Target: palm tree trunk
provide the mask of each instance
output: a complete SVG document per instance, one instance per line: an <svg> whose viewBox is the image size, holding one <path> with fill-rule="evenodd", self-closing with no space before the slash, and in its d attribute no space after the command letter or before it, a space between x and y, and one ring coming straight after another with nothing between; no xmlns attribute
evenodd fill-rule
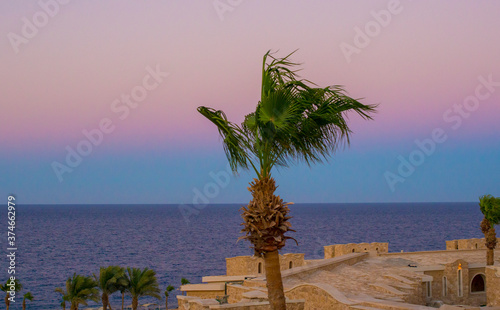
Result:
<svg viewBox="0 0 500 310"><path fill-rule="evenodd" d="M268 297L270 305L272 310L286 310L286 303L283 289L283 285L281 275L279 257L278 250L270 252L266 252L264 255L264 259L266 272L266 280L268 292Z"/></svg>
<svg viewBox="0 0 500 310"><path fill-rule="evenodd" d="M25 299L23 299L22 308L24 310L26 309L26 304Z"/></svg>
<svg viewBox="0 0 500 310"><path fill-rule="evenodd" d="M489 249L488 247L487 252L487 265L489 266L494 265L494 249Z"/></svg>
<svg viewBox="0 0 500 310"><path fill-rule="evenodd" d="M132 308L133 310L137 310L138 304L138 298L134 296L133 298L132 296Z"/></svg>
<svg viewBox="0 0 500 310"><path fill-rule="evenodd" d="M493 225L491 225L486 237L486 245L488 249L487 252L487 265L494 265L494 250L496 246L497 242L496 233L495 229Z"/></svg>
<svg viewBox="0 0 500 310"><path fill-rule="evenodd" d="M120 309L124 310L124 300L125 292L122 292L122 308Z"/></svg>
<svg viewBox="0 0 500 310"><path fill-rule="evenodd" d="M251 193L253 198L247 206L242 208L242 217L244 221L244 227L241 231L247 234L239 239L248 239L253 245L256 255L263 255L265 264L268 293L268 299L272 310L286 310L286 305L281 276L279 257L278 250L285 246L285 241L292 238L284 235L287 231L293 231L289 222L290 216L288 216L289 210L288 205L292 203L284 203L282 199L278 196L274 195L276 188L275 180L271 177L267 177L260 179L255 179L250 185L248 189Z"/></svg>
<svg viewBox="0 0 500 310"><path fill-rule="evenodd" d="M108 297L106 293L103 292L102 295L101 299L102 301L103 306L103 310L107 310L109 301L108 302Z"/></svg>
<svg viewBox="0 0 500 310"><path fill-rule="evenodd" d="M168 296L166 296L166 301L165 302L166 308L164 309L168 310Z"/></svg>
<svg viewBox="0 0 500 310"><path fill-rule="evenodd" d="M7 291L5 299L6 309L7 310L9 310L10 302L9 298L9 294Z"/></svg>
<svg viewBox="0 0 500 310"><path fill-rule="evenodd" d="M495 225L491 225L490 221L486 219L486 216L482 221L480 227L485 236L485 243L487 250L487 255L486 259L487 261L487 265L494 265L494 250L496 246L497 242L496 233L494 226Z"/></svg>

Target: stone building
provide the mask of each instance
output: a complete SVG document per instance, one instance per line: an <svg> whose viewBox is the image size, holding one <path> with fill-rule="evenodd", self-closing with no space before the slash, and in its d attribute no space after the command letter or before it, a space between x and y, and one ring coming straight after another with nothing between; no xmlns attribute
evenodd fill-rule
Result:
<svg viewBox="0 0 500 310"><path fill-rule="evenodd" d="M324 259L314 260L306 260L303 254L289 254L279 255L285 293L287 300L287 309L311 309L372 310L380 309L391 310L430 310L439 306L459 305L463 308L472 308L480 306L500 307L500 264L486 267L486 252L484 248L484 238L446 241L446 250L438 251L395 253L388 253L388 243L368 243L324 246L325 254ZM205 277L202 284L193 284L182 286L181 290L186 292L186 296L178 296L179 308L183 310L214 309L234 309L261 310L268 309L264 262L262 258L241 256L226 259L226 275Z"/></svg>

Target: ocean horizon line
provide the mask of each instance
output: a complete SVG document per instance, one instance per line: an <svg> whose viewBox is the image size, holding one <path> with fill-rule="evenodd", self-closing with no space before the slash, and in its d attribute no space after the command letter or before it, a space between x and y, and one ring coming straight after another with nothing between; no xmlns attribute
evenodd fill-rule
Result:
<svg viewBox="0 0 500 310"><path fill-rule="evenodd" d="M245 205L249 202L225 202L223 203L193 204L194 203L19 203L16 205L44 206L96 206L100 205L113 206L169 206L192 205L217 206L222 205ZM451 203L455 204L460 203L479 203L476 201L414 201L410 202L406 201L407 202L301 202L293 203L292 206L309 204L320 205L332 205L336 204L340 205L357 204L357 205L364 204L380 204L427 204L438 204Z"/></svg>

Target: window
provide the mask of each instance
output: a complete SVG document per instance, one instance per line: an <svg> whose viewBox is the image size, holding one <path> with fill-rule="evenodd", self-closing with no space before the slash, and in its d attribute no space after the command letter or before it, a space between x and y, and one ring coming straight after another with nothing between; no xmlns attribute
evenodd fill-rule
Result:
<svg viewBox="0 0 500 310"><path fill-rule="evenodd" d="M292 269L293 265L292 261L290 261L289 264L289 269Z"/></svg>
<svg viewBox="0 0 500 310"><path fill-rule="evenodd" d="M356 250L352 249L352 253L356 252L354 251Z"/></svg>
<svg viewBox="0 0 500 310"><path fill-rule="evenodd" d="M471 286L471 292L485 292L485 282L484 275L480 274L478 274L472 279Z"/></svg>
<svg viewBox="0 0 500 310"><path fill-rule="evenodd" d="M430 280L429 282L426 282L426 295L428 298L432 297L432 288Z"/></svg>
<svg viewBox="0 0 500 310"><path fill-rule="evenodd" d="M447 277L443 277L442 282L443 292L442 294L445 298L447 295Z"/></svg>
<svg viewBox="0 0 500 310"><path fill-rule="evenodd" d="M462 297L463 295L463 278L462 269L459 269L458 272L457 282L458 286L458 297Z"/></svg>
<svg viewBox="0 0 500 310"><path fill-rule="evenodd" d="M261 274L262 272L262 264L260 261L258 264L258 273Z"/></svg>

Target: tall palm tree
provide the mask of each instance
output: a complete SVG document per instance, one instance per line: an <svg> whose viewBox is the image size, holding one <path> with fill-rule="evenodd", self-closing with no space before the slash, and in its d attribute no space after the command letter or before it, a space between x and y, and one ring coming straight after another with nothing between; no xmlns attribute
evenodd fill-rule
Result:
<svg viewBox="0 0 500 310"><path fill-rule="evenodd" d="M124 305L125 293L129 291L130 282L128 277L127 273L124 273L122 277L119 278L116 284L117 290L121 293L122 297L122 305L121 309L124 310Z"/></svg>
<svg viewBox="0 0 500 310"><path fill-rule="evenodd" d="M80 304L84 305L88 305L87 301L91 300L97 302L98 302L99 298L99 292L98 288L97 283L92 277L79 275L75 273L73 277L69 277L66 282L66 286L65 290L62 288L56 288L55 291L61 293L63 296L63 303L61 304L65 309L65 300L71 303L70 310L77 310Z"/></svg>
<svg viewBox="0 0 500 310"><path fill-rule="evenodd" d="M32 296L31 292L26 292L28 293L24 294L23 298L22 309L25 310L26 308L26 300L32 301L33 299L33 294Z"/></svg>
<svg viewBox="0 0 500 310"><path fill-rule="evenodd" d="M216 125L223 140L223 146L232 170L237 173L238 168L247 169L251 167L257 176L250 184L249 190L253 198L247 206L242 208L243 226L242 231L245 235L240 238L250 240L257 256L263 256L265 263L268 294L271 309L280 310L286 307L281 276L278 251L285 246L286 239L294 239L285 235L291 228L288 204L275 194L276 184L271 175L272 168L276 166L286 167L290 164L302 161L309 165L323 161L343 144L348 144L351 131L347 123L346 113L353 111L365 119L371 119L370 113L375 112L376 105L364 105L355 99L348 97L340 86L330 86L322 88L312 87L313 83L298 78L296 67L299 64L291 62L289 58L293 53L283 58L275 58L268 51L263 57L261 98L254 112L247 115L240 127L229 121L223 111L201 106L197 110L209 120Z"/></svg>
<svg viewBox="0 0 500 310"><path fill-rule="evenodd" d="M137 310L139 297L146 296L150 296L159 299L162 297L159 295L160 291L157 280L155 271L147 268L147 267L142 270L139 268L132 268L128 267L127 269L130 285L128 290L132 298L132 306L133 310Z"/></svg>
<svg viewBox="0 0 500 310"><path fill-rule="evenodd" d="M480 209L484 216L484 217L480 225L482 231L485 236L486 245L487 249L487 265L494 265L494 250L496 246L497 242L496 232L494 226L500 224L500 198L496 198L491 195L485 195L480 198Z"/></svg>
<svg viewBox="0 0 500 310"><path fill-rule="evenodd" d="M166 288L165 293L164 291L165 295L165 302L166 308L164 308L168 310L168 301L169 293L174 290L176 289L171 285L168 285Z"/></svg>
<svg viewBox="0 0 500 310"><path fill-rule="evenodd" d="M101 298L103 306L103 310L107 310L109 305L110 310L111 308L109 301L109 296L115 292L119 290L117 286L119 280L124 277L125 272L125 268L118 266L110 266L106 267L101 267L100 269L99 276L94 274L94 278L97 283L98 287L102 291Z"/></svg>
<svg viewBox="0 0 500 310"><path fill-rule="evenodd" d="M9 299L10 295L9 293L11 290L11 286L15 286L14 287L15 294L16 293L20 292L23 288L22 284L21 284L17 278L16 280L15 278L14 283L9 279L6 283L0 286L0 290L1 290L6 293L5 300L6 310L9 310L10 305L10 301ZM12 283L13 285L9 285Z"/></svg>

